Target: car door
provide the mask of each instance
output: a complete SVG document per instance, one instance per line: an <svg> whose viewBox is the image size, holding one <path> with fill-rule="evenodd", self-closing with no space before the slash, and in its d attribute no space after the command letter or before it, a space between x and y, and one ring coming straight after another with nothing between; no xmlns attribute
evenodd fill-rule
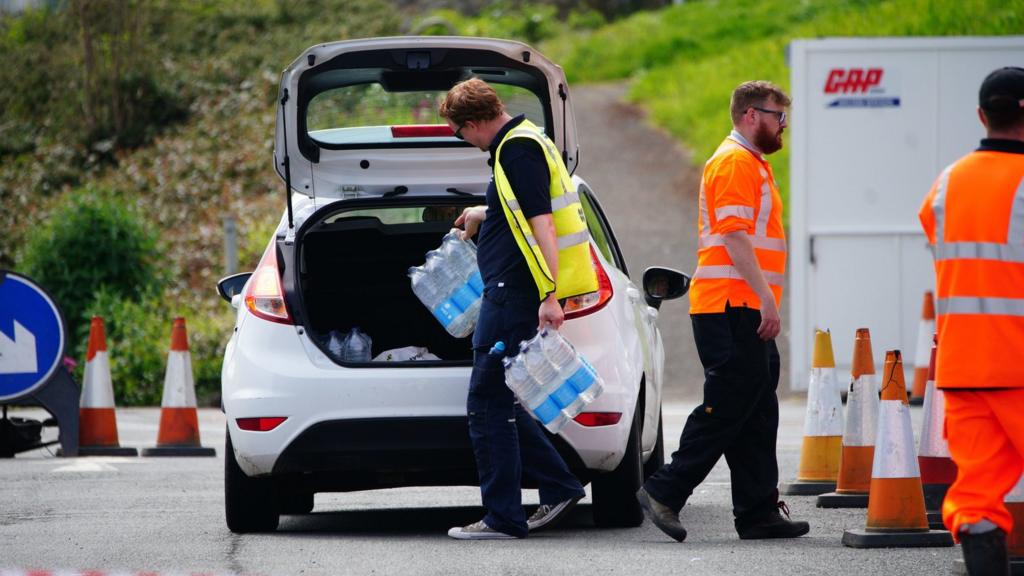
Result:
<svg viewBox="0 0 1024 576"><path fill-rule="evenodd" d="M585 182L580 180L578 188L585 216L595 245L609 263L613 264L616 270L609 272L620 274L626 286L626 294L632 313L633 326L642 351L643 369L645 375L646 391L643 443L645 450L653 444L660 415L663 363L663 354L660 335L656 325L657 311L647 305L642 292L630 279L626 263L617 242L613 231L596 197Z"/></svg>

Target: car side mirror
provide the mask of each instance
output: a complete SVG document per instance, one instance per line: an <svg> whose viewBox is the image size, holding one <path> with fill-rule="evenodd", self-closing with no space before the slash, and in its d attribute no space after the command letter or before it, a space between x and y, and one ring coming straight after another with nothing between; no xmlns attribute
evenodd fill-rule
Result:
<svg viewBox="0 0 1024 576"><path fill-rule="evenodd" d="M228 302L234 304L233 298L241 293L245 285L253 273L251 272L242 272L226 277L220 280L217 284L217 290L219 295Z"/></svg>
<svg viewBox="0 0 1024 576"><path fill-rule="evenodd" d="M687 293L690 283L690 277L674 269L661 267L651 267L646 269L643 275L643 283L646 303L652 308L659 309L662 301L680 298Z"/></svg>

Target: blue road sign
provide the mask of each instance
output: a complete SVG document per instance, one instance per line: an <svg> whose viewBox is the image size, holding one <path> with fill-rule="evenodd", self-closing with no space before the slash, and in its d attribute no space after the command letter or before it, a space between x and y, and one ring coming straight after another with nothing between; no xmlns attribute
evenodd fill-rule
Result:
<svg viewBox="0 0 1024 576"><path fill-rule="evenodd" d="M48 381L60 364L64 352L65 330L61 311L46 292L26 277L10 272L0 270L0 402L15 399L30 393Z"/></svg>

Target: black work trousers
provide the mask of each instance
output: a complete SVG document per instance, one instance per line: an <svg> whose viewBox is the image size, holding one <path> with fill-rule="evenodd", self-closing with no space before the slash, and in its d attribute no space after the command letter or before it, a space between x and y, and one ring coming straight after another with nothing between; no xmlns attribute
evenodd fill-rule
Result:
<svg viewBox="0 0 1024 576"><path fill-rule="evenodd" d="M779 377L780 359L775 341L761 341L756 332L761 319L759 310L727 306L724 313L691 315L695 341L705 374L704 401L689 416L680 438L679 447L669 462L647 480L644 487L654 499L678 511L724 454L730 470L734 517L738 520L758 517L775 509L777 502L778 466L776 456L776 444L779 416L776 392Z"/></svg>

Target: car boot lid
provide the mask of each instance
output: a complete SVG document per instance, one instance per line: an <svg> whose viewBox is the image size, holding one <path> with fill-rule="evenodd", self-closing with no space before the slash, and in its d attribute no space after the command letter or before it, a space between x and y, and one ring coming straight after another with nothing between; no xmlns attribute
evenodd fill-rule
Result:
<svg viewBox="0 0 1024 576"><path fill-rule="evenodd" d="M454 138L446 124L350 127L342 130L316 132L307 129L308 104L317 94L354 85L380 83L395 92L429 91L441 95L454 83L471 77L528 90L543 107L545 130L562 154L571 173L576 168L577 156L576 129L563 70L526 44L507 40L461 37L391 37L334 42L312 46L283 71L278 102L274 155L275 169L292 191L314 198L328 199L448 193L482 195L490 178L487 153Z"/></svg>

